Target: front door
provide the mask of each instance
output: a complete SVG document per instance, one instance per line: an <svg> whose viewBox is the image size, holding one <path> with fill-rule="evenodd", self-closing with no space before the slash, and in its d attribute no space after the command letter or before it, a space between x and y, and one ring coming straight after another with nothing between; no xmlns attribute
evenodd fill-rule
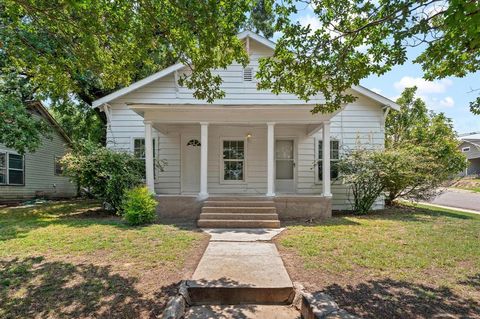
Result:
<svg viewBox="0 0 480 319"><path fill-rule="evenodd" d="M197 137L190 137L182 139L182 193L198 193L200 189L200 139Z"/></svg>
<svg viewBox="0 0 480 319"><path fill-rule="evenodd" d="M275 145L275 158L276 176L275 191L279 193L295 193L295 180L294 182L295 174L295 164L294 139L277 139Z"/></svg>

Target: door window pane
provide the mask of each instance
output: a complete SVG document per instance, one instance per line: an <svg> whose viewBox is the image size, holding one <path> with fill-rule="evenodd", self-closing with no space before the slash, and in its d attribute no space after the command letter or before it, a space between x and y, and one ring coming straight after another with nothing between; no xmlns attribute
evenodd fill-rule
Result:
<svg viewBox="0 0 480 319"><path fill-rule="evenodd" d="M292 159L293 161L293 153L294 155L293 148L293 141L289 140L277 140L276 143L276 159Z"/></svg>
<svg viewBox="0 0 480 319"><path fill-rule="evenodd" d="M276 179L281 180L293 180L294 178L294 173L293 175L294 168L293 161L291 160L277 160L276 163Z"/></svg>

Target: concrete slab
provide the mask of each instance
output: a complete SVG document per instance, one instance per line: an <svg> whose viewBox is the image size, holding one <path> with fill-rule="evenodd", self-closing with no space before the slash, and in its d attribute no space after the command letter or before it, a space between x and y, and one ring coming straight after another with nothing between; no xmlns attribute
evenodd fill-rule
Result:
<svg viewBox="0 0 480 319"><path fill-rule="evenodd" d="M269 288L294 287L283 264L283 262L274 244L270 243L248 242L210 242L198 266L193 275L192 280L201 282L208 286L233 287L254 287Z"/></svg>
<svg viewBox="0 0 480 319"><path fill-rule="evenodd" d="M204 306L196 306L189 308L185 316L186 319L237 319L239 318L246 319L300 319L301 317L299 312L294 307L290 306L262 305L249 305L209 306L202 305Z"/></svg>
<svg viewBox="0 0 480 319"><path fill-rule="evenodd" d="M211 241L243 242L269 241L274 237L282 232L285 229L283 228L268 229L270 228L245 229L239 228L235 229L218 228L214 229L202 229L211 236L210 242Z"/></svg>

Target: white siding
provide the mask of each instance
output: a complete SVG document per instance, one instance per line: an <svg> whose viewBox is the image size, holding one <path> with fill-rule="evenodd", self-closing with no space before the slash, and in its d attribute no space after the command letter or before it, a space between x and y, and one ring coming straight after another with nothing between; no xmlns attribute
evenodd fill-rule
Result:
<svg viewBox="0 0 480 319"><path fill-rule="evenodd" d="M239 194L266 194L266 159L267 155L266 138L266 126L231 126L209 125L209 143L208 190L210 194L234 193ZM128 108L126 103L193 104L204 104L205 102L195 100L185 88L176 88L174 76L170 75L145 86L110 103L111 107L112 122L107 132L107 137L110 146L120 150L132 151L133 137L143 137L144 132L143 118ZM359 142L366 147L383 147L384 141L383 112L379 103L364 97L360 97L357 101L349 105L332 119L331 124L332 139L340 140L340 146L342 150L354 149ZM159 158L168 161L164 172L157 172L155 187L157 193L176 194L181 193L181 135L200 134L200 125L195 126L177 126L165 135L154 131L154 136L159 140L157 152ZM309 138L306 134L306 127L299 125L295 126L277 125L275 129L275 137L295 137L297 150L296 169L296 191L300 194L321 194L321 183L315 182L315 141L321 134ZM232 65L226 70L219 71L224 80L223 88L226 92L226 97L216 103L225 105L240 104L303 104L295 96L284 94L277 96L268 92L256 91L256 82L243 82L242 67L238 65ZM248 132L253 136L247 143L246 182L237 184L222 184L221 179L221 137L231 137L244 138ZM334 209L350 209L347 188L335 181L332 186ZM252 44L252 66L256 69L258 57L270 53L258 45ZM375 208L384 207L380 199ZM320 97L312 103L323 101Z"/></svg>

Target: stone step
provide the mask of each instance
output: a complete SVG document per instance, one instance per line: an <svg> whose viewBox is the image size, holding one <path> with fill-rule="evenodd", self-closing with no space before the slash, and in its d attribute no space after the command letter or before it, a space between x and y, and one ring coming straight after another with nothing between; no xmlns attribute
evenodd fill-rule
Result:
<svg viewBox="0 0 480 319"><path fill-rule="evenodd" d="M203 207L275 207L275 203L272 201L262 201L258 200L254 201L244 201L246 200L238 201L230 201L208 200L204 202Z"/></svg>
<svg viewBox="0 0 480 319"><path fill-rule="evenodd" d="M187 319L203 319L207 318L214 319L239 319L237 318L249 319L300 319L301 315L298 310L291 306L269 305L204 305L200 306L192 306L187 309L185 317Z"/></svg>
<svg viewBox="0 0 480 319"><path fill-rule="evenodd" d="M194 305L228 305L251 304L278 305L287 305L292 303L295 294L293 287L289 286L283 287L251 287L239 285L235 287L225 287L221 279L217 282L189 281L187 283L189 294L191 301Z"/></svg>
<svg viewBox="0 0 480 319"><path fill-rule="evenodd" d="M203 220L204 219L213 220L217 219L224 220L278 220L278 214L274 213L218 213L201 213L199 219Z"/></svg>
<svg viewBox="0 0 480 319"><path fill-rule="evenodd" d="M215 213L246 214L250 213L255 214L275 214L276 212L276 208L274 207L245 207L237 206L233 207L202 207L201 213Z"/></svg>
<svg viewBox="0 0 480 319"><path fill-rule="evenodd" d="M240 220L222 219L224 220L216 219L199 219L197 222L197 226L201 228L280 228L280 220Z"/></svg>

